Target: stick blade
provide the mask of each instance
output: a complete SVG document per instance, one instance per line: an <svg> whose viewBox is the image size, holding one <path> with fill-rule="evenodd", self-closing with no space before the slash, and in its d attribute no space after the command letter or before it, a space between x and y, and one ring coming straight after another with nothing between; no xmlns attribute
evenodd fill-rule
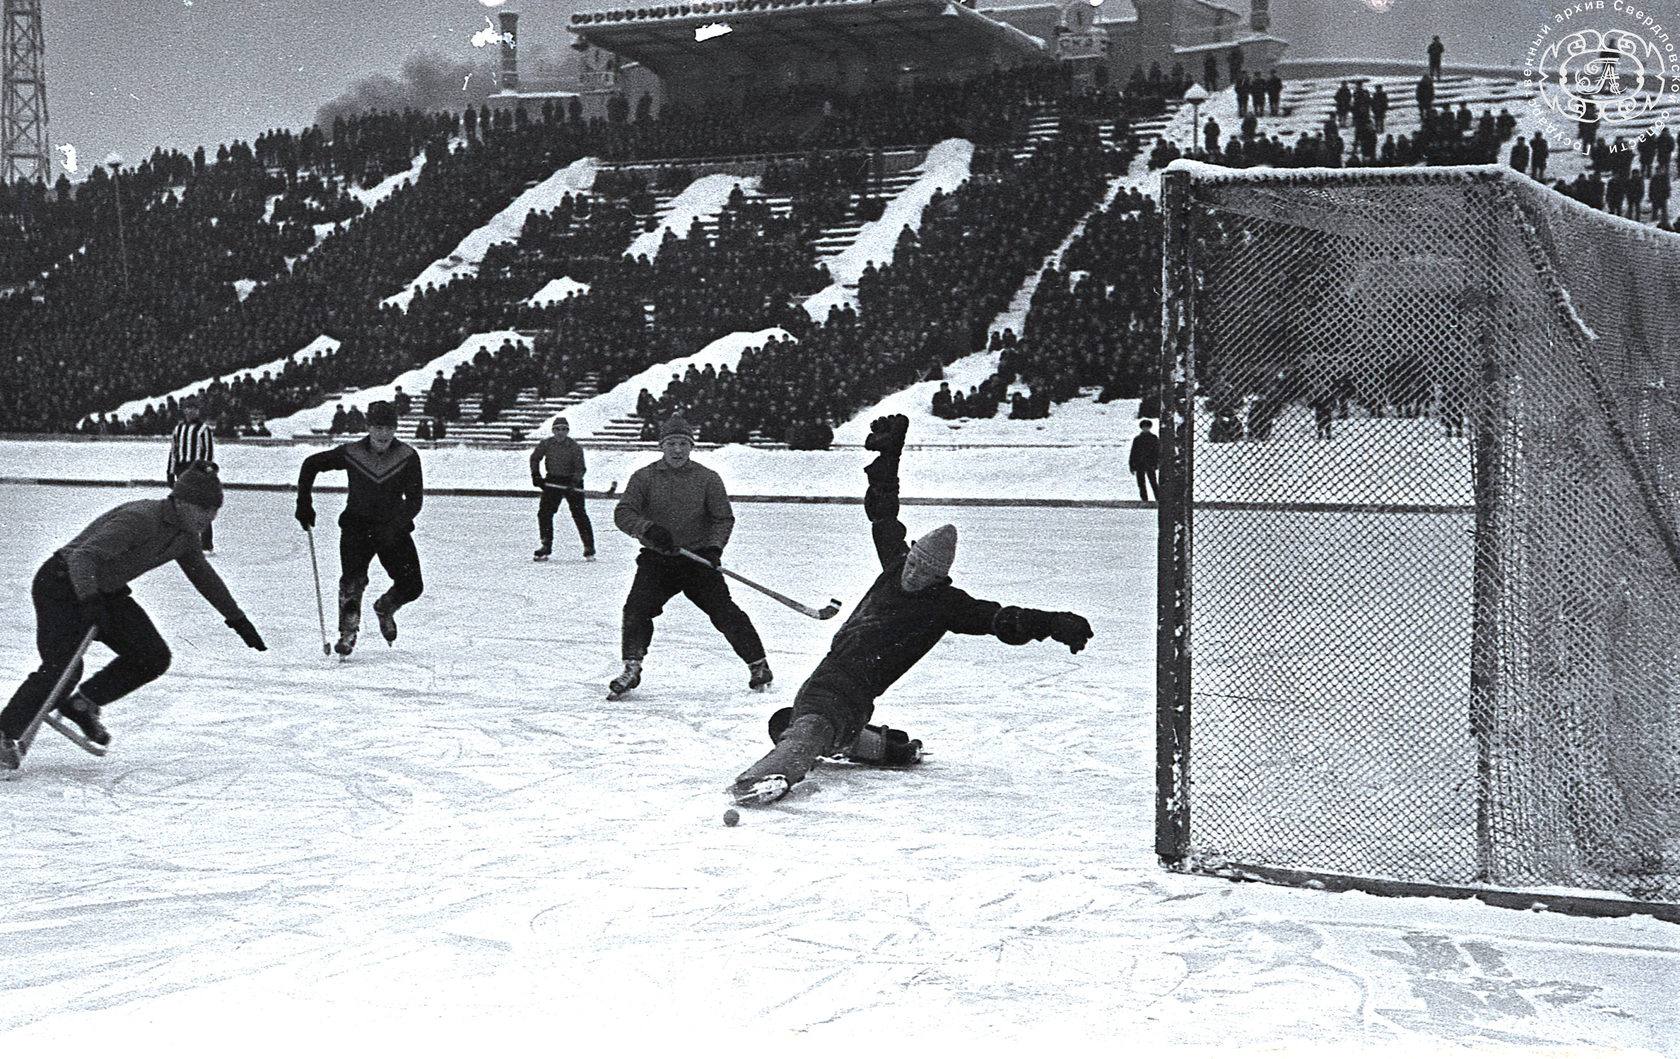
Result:
<svg viewBox="0 0 1680 1059"><path fill-rule="evenodd" d="M825 620L829 619L838 614L842 607L841 600L831 598L830 603L816 612L815 616L820 619Z"/></svg>

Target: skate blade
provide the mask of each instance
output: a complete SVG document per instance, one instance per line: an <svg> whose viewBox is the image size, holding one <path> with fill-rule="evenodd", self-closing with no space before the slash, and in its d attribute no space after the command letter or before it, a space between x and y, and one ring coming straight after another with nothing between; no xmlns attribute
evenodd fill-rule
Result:
<svg viewBox="0 0 1680 1059"><path fill-rule="evenodd" d="M773 775L749 782L739 780L731 790L736 804L742 806L766 805L779 800L788 793L790 786L784 775Z"/></svg>
<svg viewBox="0 0 1680 1059"><path fill-rule="evenodd" d="M71 724L49 713L43 717L44 722L59 732L72 742L96 757L106 756L108 748L89 740Z"/></svg>

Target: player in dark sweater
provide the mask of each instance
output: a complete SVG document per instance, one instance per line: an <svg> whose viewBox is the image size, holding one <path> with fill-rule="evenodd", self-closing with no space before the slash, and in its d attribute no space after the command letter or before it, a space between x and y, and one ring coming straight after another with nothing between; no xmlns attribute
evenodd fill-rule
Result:
<svg viewBox="0 0 1680 1059"><path fill-rule="evenodd" d="M1077 654L1094 634L1086 619L1072 612L1046 612L978 599L955 587L948 576L958 536L954 526L943 525L911 544L899 518L898 465L909 421L904 415L875 419L865 447L880 453L866 469L868 484L864 503L882 572L832 640L831 648L795 696L790 724L780 733L777 747L736 779L735 795L744 805L774 801L803 778L817 757L839 748L855 760L877 763L907 763L917 756L901 732L868 725L877 699L948 633L995 636L1011 646L1052 637Z"/></svg>
<svg viewBox="0 0 1680 1059"><path fill-rule="evenodd" d="M389 644L397 638L396 611L423 593L423 582L418 554L412 536L414 520L423 505L423 480L419 455L413 448L395 439L397 417L393 405L378 401L369 408L367 437L305 458L300 471L296 518L307 531L316 524L311 492L314 479L320 472L344 470L348 479L348 501L340 517L339 639L334 649L342 656L353 651L360 625L362 596L368 582L368 568L375 555L392 580L392 586L372 604L383 636Z"/></svg>

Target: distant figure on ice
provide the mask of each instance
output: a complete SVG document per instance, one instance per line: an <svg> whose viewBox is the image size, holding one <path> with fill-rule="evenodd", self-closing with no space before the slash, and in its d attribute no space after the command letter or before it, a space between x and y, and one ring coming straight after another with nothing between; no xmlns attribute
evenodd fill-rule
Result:
<svg viewBox="0 0 1680 1059"><path fill-rule="evenodd" d="M1139 424L1139 432L1134 439L1129 452L1129 468L1136 477L1141 501L1159 500L1158 486L1159 439L1152 431L1152 421L1144 418Z"/></svg>
<svg viewBox="0 0 1680 1059"><path fill-rule="evenodd" d="M593 530L585 505L584 488L586 461L581 445L569 437L569 421L557 416L552 425L551 437L538 442L529 458L532 483L541 493L537 518L541 545L532 555L535 560L546 560L552 552L553 518L562 500L566 502L583 546L583 557L587 560L595 557Z"/></svg>
<svg viewBox="0 0 1680 1059"><path fill-rule="evenodd" d="M864 446L879 454L865 470L868 483L864 504L882 571L834 638L829 651L795 696L789 723L776 734L777 747L736 778L733 791L737 802L748 805L775 801L803 779L817 758L837 750L856 761L878 764L910 764L919 758L920 744L896 730L869 725L875 701L948 633L994 636L1012 646L1050 637L1078 653L1094 635L1087 619L1075 613L1041 611L977 599L954 587L948 575L958 539L955 527L943 524L909 545L905 526L899 520L899 462L909 422L905 415L876 418Z"/></svg>
<svg viewBox="0 0 1680 1059"><path fill-rule="evenodd" d="M181 404L183 420L174 427L171 438L171 445L166 471L166 483L172 487L181 471L195 463L214 463L214 441L212 427L204 422L199 401L193 397L187 397ZM202 551L213 554L213 528L207 524L202 539Z"/></svg>
<svg viewBox="0 0 1680 1059"><path fill-rule="evenodd" d="M1442 61L1445 49L1438 35L1432 37L1432 39L1427 48L1429 76L1431 80L1439 79L1442 74Z"/></svg>
<svg viewBox="0 0 1680 1059"><path fill-rule="evenodd" d="M340 637L333 649L342 656L352 653L360 627L362 597L368 582L368 567L376 555L393 585L372 604L382 634L389 644L397 638L396 611L423 593L421 566L412 535L415 520L423 505L423 483L420 456L411 446L395 439L397 414L389 402L375 402L369 409L366 437L305 458L300 471L295 518L308 531L317 521L312 503L312 485L319 472L347 471L348 501L339 519L341 571L338 594Z"/></svg>
<svg viewBox="0 0 1680 1059"><path fill-rule="evenodd" d="M20 743L63 673L70 669L66 687L77 687L83 663L74 657L82 638L92 627L96 639L115 652L117 657L57 705L50 722L94 755L104 755L111 738L101 719L103 708L165 673L172 654L144 609L130 594L128 582L173 559L198 591L252 649L263 651L267 646L203 554L200 541L222 505L222 486L207 464L181 468L167 499L130 501L103 513L41 565L31 587L41 665L16 691L0 715L0 768L16 770L28 748ZM74 725L79 735L61 724L61 720Z"/></svg>
<svg viewBox="0 0 1680 1059"><path fill-rule="evenodd" d="M634 471L614 512L615 526L644 545L637 557L637 570L623 608L621 643L624 671L608 684L613 699L639 685L643 661L654 634L653 619L661 613L666 602L680 592L704 612L749 668L749 688L763 691L773 680L762 642L748 615L734 602L718 565L736 520L721 476L691 459L695 436L684 419L676 414L660 426L661 460ZM682 555L682 549L698 555L704 562Z"/></svg>

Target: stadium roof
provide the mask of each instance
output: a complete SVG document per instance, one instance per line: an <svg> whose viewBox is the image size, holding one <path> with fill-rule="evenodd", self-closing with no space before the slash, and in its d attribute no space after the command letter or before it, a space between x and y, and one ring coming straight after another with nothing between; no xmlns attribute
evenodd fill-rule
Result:
<svg viewBox="0 0 1680 1059"><path fill-rule="evenodd" d="M708 0L698 3L669 4L573 14L568 28L586 43L658 69L668 60L700 61L723 45L736 52L777 54L801 49L817 54L861 48L921 42L946 46L1004 47L1027 57L1049 57L1044 40L950 0ZM709 35L703 31L721 25L729 30Z"/></svg>

